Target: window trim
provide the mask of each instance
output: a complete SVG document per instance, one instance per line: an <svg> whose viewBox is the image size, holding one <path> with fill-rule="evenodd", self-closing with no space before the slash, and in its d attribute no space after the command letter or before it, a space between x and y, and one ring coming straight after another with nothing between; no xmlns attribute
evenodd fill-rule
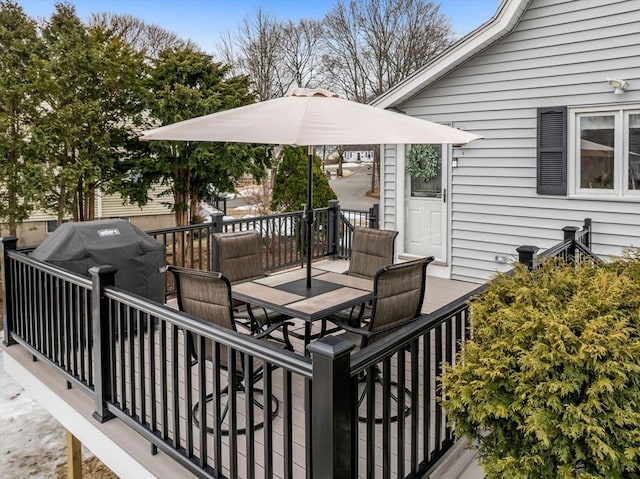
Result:
<svg viewBox="0 0 640 479"><path fill-rule="evenodd" d="M631 200L640 201L640 190L630 190L628 186L629 172L628 160L629 140L627 133L629 123L629 114L640 114L640 105L636 104L630 105L621 105L620 104L572 108L568 112L568 177L569 197L579 199L594 199L626 201ZM614 189L596 189L580 188L580 135L578 129L580 117L589 115L598 116L603 116L608 114L614 116L614 147L615 151L614 162ZM616 170L621 173L615 174Z"/></svg>

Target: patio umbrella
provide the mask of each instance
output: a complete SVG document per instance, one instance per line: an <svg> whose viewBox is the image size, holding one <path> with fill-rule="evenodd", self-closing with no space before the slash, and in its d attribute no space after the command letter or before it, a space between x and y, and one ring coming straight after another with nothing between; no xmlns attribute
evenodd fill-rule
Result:
<svg viewBox="0 0 640 479"><path fill-rule="evenodd" d="M313 169L313 146L328 145L395 144L423 144L428 143L464 144L481 136L368 105L342 99L336 94L326 90L297 88L284 97L257 103L187 120L146 131L141 135L142 140L195 141L258 143L309 147L307 203L305 213L307 225L307 269L306 288L311 289L311 250L313 215L312 197Z"/></svg>

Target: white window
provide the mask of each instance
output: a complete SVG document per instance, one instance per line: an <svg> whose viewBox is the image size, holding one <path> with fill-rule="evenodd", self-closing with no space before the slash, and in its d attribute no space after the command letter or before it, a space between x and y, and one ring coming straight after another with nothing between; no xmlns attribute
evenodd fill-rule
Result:
<svg viewBox="0 0 640 479"><path fill-rule="evenodd" d="M577 195L597 195L613 197L640 197L640 109L636 108L606 109L594 111L576 110L572 116L572 138L570 156L573 160L573 192Z"/></svg>

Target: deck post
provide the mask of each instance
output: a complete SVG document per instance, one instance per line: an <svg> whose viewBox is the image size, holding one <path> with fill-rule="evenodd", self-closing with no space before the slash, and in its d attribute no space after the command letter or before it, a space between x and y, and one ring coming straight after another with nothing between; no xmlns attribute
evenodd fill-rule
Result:
<svg viewBox="0 0 640 479"><path fill-rule="evenodd" d="M340 205L338 200L330 200L328 210L329 217L328 218L328 256L333 259L337 258L339 241L339 231Z"/></svg>
<svg viewBox="0 0 640 479"><path fill-rule="evenodd" d="M536 268L537 264L537 252L539 249L538 247L527 245L523 245L516 249L519 255L519 262L527 266L530 271L532 271Z"/></svg>
<svg viewBox="0 0 640 479"><path fill-rule="evenodd" d="M583 229L587 231L587 233L584 237L584 244L587 249L591 249L592 242L591 238L592 232L592 219L590 218L585 218L584 222Z"/></svg>
<svg viewBox="0 0 640 479"><path fill-rule="evenodd" d="M81 442L68 430L66 430L66 440L67 462L67 479L82 479L82 461Z"/></svg>
<svg viewBox="0 0 640 479"><path fill-rule="evenodd" d="M218 213L213 213L211 216L211 223L213 230L214 233L219 233L223 232L223 222L224 214L220 212L216 212Z"/></svg>
<svg viewBox="0 0 640 479"><path fill-rule="evenodd" d="M17 249L17 237L1 237L1 241L2 269L2 285L3 309L2 313L3 329L3 343L6 347L17 343L12 337L11 333L13 330L13 317L12 296L7 293L11 291L11 286L10 261L6 252Z"/></svg>
<svg viewBox="0 0 640 479"><path fill-rule="evenodd" d="M369 227L371 228L378 229L379 227L379 205L380 204L376 203L369 209Z"/></svg>
<svg viewBox="0 0 640 479"><path fill-rule="evenodd" d="M116 417L108 410L107 402L112 399L111 380L111 368L109 339L110 319L108 315L108 303L104 295L104 287L115 285L115 278L116 268L108 264L90 268L89 272L92 278L92 319L94 375L95 410L92 416L102 423Z"/></svg>
<svg viewBox="0 0 640 479"><path fill-rule="evenodd" d="M352 410L355 399L351 397L350 360L350 353L355 346L352 342L337 337L327 336L311 343L307 348L311 355L313 367L312 392L313 415L311 420L312 430L312 476L319 478L334 478L351 477L354 470L353 432Z"/></svg>
<svg viewBox="0 0 640 479"><path fill-rule="evenodd" d="M579 230L579 227L571 226L566 226L562 228L564 235L564 241L571 241L571 245L569 247L567 251L567 260L575 261L576 252L576 245L575 247L576 239L576 235Z"/></svg>

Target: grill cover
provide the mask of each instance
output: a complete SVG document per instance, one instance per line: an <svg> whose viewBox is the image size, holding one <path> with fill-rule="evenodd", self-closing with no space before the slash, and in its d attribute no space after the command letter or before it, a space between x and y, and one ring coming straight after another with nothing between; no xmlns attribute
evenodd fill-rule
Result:
<svg viewBox="0 0 640 479"><path fill-rule="evenodd" d="M116 219L85 222L63 223L40 245L32 252L30 256L82 275L88 275L89 268L107 264L116 267L115 285L120 288L164 304L166 265L166 247L126 220Z"/></svg>

